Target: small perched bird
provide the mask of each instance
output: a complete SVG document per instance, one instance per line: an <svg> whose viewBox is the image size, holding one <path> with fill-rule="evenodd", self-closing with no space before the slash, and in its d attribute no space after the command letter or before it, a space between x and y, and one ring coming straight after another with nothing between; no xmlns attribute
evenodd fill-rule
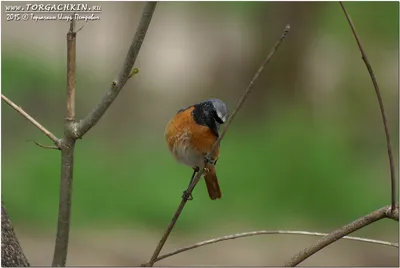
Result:
<svg viewBox="0 0 400 268"><path fill-rule="evenodd" d="M218 99L210 99L180 110L177 113L167 125L165 132L165 136L169 149L175 158L181 163L193 168L194 172L190 181L189 187L195 175L200 169L205 169L204 176L209 196L213 200L221 198L221 192L216 173L215 164L219 157L219 145L217 146L207 164L205 166L205 157L211 150L219 135L220 125L224 123L228 116L228 109L225 103ZM187 194L184 190L182 198L191 200L192 196Z"/></svg>

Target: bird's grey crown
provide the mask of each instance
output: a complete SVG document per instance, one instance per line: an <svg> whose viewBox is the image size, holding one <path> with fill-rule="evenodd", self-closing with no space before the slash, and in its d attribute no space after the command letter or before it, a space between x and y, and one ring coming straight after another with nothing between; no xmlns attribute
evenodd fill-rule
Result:
<svg viewBox="0 0 400 268"><path fill-rule="evenodd" d="M206 100L205 101L201 103L211 103L215 110L217 114L217 115L222 122L225 122L228 116L229 112L227 106L222 100L214 98Z"/></svg>

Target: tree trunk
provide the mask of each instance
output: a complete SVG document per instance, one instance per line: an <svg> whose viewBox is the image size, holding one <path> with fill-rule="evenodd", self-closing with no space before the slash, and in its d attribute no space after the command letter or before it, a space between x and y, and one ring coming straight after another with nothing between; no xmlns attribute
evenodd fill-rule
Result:
<svg viewBox="0 0 400 268"><path fill-rule="evenodd" d="M16 236L11 222L8 216L4 206L3 201L1 203L1 212L2 216L1 221L1 239L2 237L1 246L1 252L2 256L1 261L1 267L25 267L30 266L28 260L23 252L18 240Z"/></svg>

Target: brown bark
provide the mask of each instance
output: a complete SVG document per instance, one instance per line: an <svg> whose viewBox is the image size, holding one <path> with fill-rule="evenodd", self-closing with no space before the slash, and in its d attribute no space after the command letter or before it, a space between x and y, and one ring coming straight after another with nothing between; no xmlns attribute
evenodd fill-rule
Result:
<svg viewBox="0 0 400 268"><path fill-rule="evenodd" d="M12 224L8 216L4 206L3 201L2 200L1 207L1 212L2 216L1 223L1 239L2 237L1 250L2 257L1 260L1 267L26 267L30 265L22 249L14 231Z"/></svg>

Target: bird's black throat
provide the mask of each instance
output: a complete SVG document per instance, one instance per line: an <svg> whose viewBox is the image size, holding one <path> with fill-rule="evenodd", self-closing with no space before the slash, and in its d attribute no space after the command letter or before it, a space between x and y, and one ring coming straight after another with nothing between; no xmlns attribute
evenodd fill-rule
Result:
<svg viewBox="0 0 400 268"><path fill-rule="evenodd" d="M206 103L202 103L194 105L194 109L192 113L194 119L197 124L209 127L216 136L219 137L219 124L221 124L216 121L220 121L219 117L218 117L216 112L211 103L210 103L204 102Z"/></svg>

